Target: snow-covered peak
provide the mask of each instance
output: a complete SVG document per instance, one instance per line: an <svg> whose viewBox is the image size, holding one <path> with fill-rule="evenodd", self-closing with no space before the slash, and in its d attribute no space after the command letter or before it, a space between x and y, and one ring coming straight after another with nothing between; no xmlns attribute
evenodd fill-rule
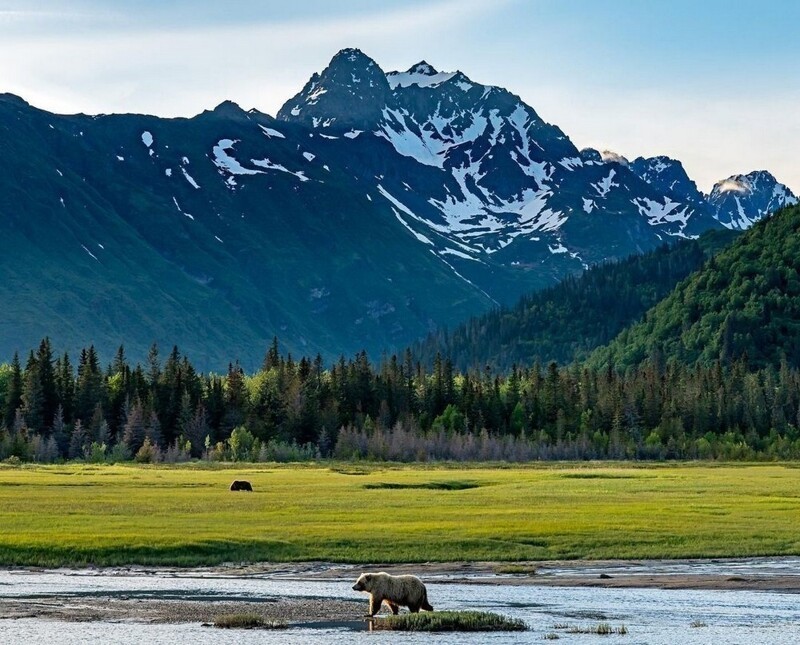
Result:
<svg viewBox="0 0 800 645"><path fill-rule="evenodd" d="M731 176L716 183L707 199L714 210L714 216L727 228L746 229L755 222L786 206L798 204L798 199L787 186L782 184L768 171L763 170Z"/></svg>
<svg viewBox="0 0 800 645"><path fill-rule="evenodd" d="M680 162L664 155L661 155L653 157L647 159L640 157L635 160L634 163L641 161L645 162L649 168L650 171L657 174L660 174L676 166L681 166Z"/></svg>
<svg viewBox="0 0 800 645"><path fill-rule="evenodd" d="M702 203L705 199L693 180L690 179L680 161L663 155L647 158L639 157L629 164L629 169L660 193L681 201L696 205Z"/></svg>
<svg viewBox="0 0 800 645"><path fill-rule="evenodd" d="M438 74L438 71L432 66L424 60L418 63L407 70L407 73L418 74L429 76L432 76Z"/></svg>
<svg viewBox="0 0 800 645"><path fill-rule="evenodd" d="M751 194L759 190L767 190L771 192L776 188L780 187L788 190L786 187L778 183L777 179L768 171L762 170L760 171L753 171L749 173L733 175L716 183L712 189L711 193L711 197L723 195L727 193Z"/></svg>
<svg viewBox="0 0 800 645"><path fill-rule="evenodd" d="M404 72L391 72L386 75L388 83L393 90L399 87L404 88L414 85L421 87L436 87L453 78L457 72L439 72L432 66L425 61L421 61Z"/></svg>

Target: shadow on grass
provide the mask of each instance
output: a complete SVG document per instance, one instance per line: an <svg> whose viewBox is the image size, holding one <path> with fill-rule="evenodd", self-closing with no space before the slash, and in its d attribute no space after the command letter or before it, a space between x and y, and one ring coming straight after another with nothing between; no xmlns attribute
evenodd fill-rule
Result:
<svg viewBox="0 0 800 645"><path fill-rule="evenodd" d="M125 545L102 547L26 546L0 545L0 564L7 566L33 566L50 567L73 566L120 566L129 565L189 567L214 565L232 562L281 561L302 561L307 552L304 548L286 542L262 540L243 543L224 541L208 541L173 546L165 545Z"/></svg>
<svg viewBox="0 0 800 645"><path fill-rule="evenodd" d="M450 491L457 491L477 488L486 484L471 481L453 480L442 481L404 484L405 483L391 483L387 482L369 483L363 485L364 489L386 489L390 490L413 489L441 490Z"/></svg>
<svg viewBox="0 0 800 645"><path fill-rule="evenodd" d="M571 479L640 479L647 478L647 476L623 474L599 473L591 472L585 473L567 473L559 474L560 478Z"/></svg>

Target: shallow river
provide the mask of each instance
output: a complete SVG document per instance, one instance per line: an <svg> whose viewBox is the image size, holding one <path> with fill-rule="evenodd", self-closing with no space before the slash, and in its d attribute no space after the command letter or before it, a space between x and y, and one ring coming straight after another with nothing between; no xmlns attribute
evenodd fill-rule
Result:
<svg viewBox="0 0 800 645"><path fill-rule="evenodd" d="M543 643L546 635L557 633L559 643L725 644L800 643L800 595L771 592L548 587L435 582L428 583L429 596L436 609L484 609L523 619L531 628L523 634L431 635L372 633L347 627L295 627L277 632L209 629L198 624L151 624L131 622L64 622L40 618L0 619L0 643L161 643L186 645L190 643L281 643L372 643ZM287 574L228 576L214 572L42 571L0 571L0 598L46 599L50 597L99 598L268 601L283 597L350 600L361 597L351 590L352 579L326 580ZM731 571L740 574L796 570L798 561L785 559L736 565L697 564L704 572ZM565 626L588 629L602 622L627 628L627 635L570 634ZM705 626L691 627L693 620Z"/></svg>

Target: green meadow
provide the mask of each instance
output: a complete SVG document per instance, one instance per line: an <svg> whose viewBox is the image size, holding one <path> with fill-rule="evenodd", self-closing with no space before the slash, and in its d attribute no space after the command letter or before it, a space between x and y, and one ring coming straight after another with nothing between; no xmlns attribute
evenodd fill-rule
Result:
<svg viewBox="0 0 800 645"><path fill-rule="evenodd" d="M487 465L448 467L333 464L217 467L197 463L178 466L84 465L0 467L0 564L49 566L142 564L190 566L249 561L423 562L428 561L522 561L551 559L678 558L800 554L800 469L793 465L674 465L568 464L509 467ZM235 494L227 489L233 479L249 479L256 492Z"/></svg>

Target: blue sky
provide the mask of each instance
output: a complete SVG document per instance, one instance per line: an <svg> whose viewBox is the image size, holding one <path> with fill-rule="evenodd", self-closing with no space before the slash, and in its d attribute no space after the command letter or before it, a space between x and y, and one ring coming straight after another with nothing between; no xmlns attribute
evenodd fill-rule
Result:
<svg viewBox="0 0 800 645"><path fill-rule="evenodd" d="M167 116L192 115L225 99L273 113L341 48L356 46L371 56L386 70L405 68L422 59L443 70L459 69L478 82L503 86L520 95L548 121L558 124L579 147L609 148L627 156L666 154L682 160L703 191L728 174L766 168L796 191L800 190L800 102L800 42L792 34L800 19L800 3L795 0L763 0L759 3L728 0L430 0L426 1L314 0L272 1L146 0L0 0L0 91L16 92L37 106L61 112L148 112Z"/></svg>

